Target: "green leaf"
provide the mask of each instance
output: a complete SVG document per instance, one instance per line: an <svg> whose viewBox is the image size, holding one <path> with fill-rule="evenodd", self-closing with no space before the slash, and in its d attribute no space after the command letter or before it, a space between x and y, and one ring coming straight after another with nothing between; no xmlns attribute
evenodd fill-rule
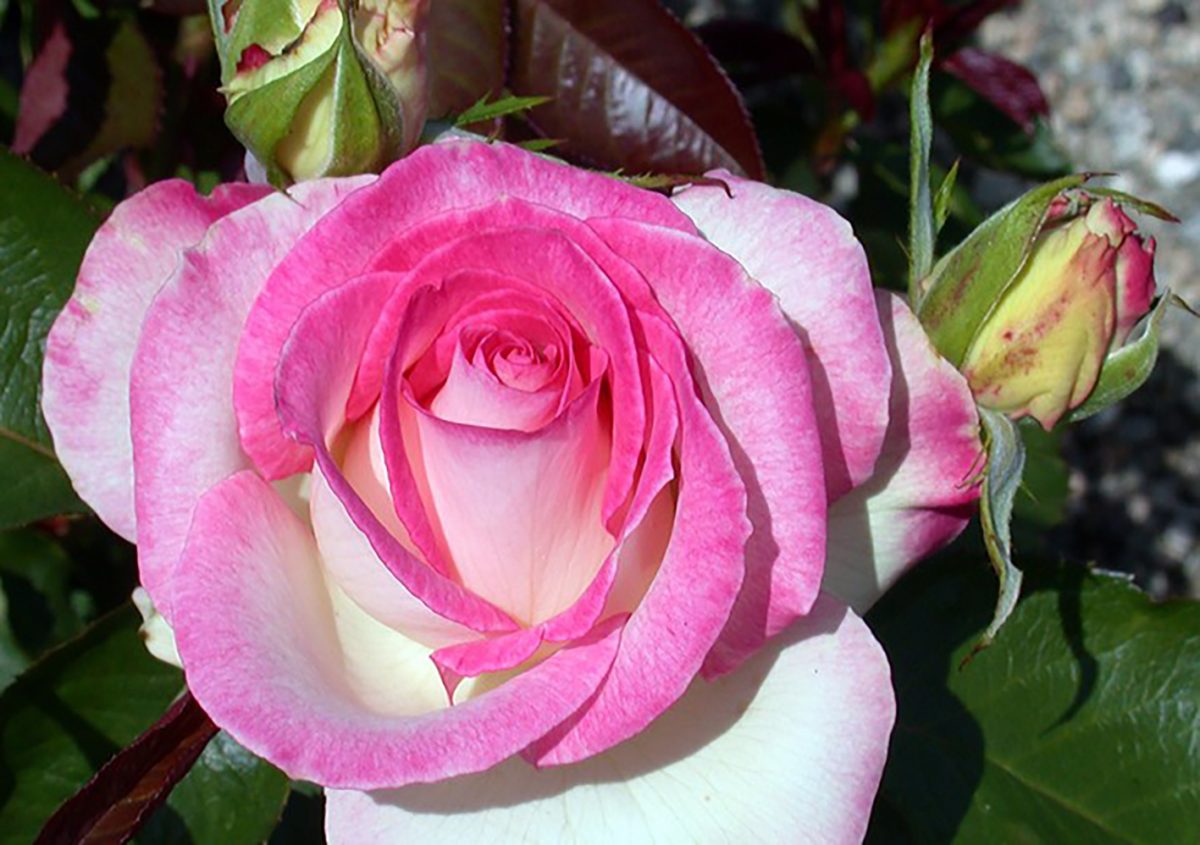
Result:
<svg viewBox="0 0 1200 845"><path fill-rule="evenodd" d="M909 284L910 300L915 302L918 294L918 284L930 271L933 265L935 239L937 227L934 220L934 210L931 198L929 162L933 131L928 92L930 68L933 60L932 32L926 32L921 36L919 61L913 75L910 94L910 120L911 128L910 151Z"/></svg>
<svg viewBox="0 0 1200 845"><path fill-rule="evenodd" d="M279 820L289 793L289 779L275 767L253 755L224 732L220 732L209 744L189 773L173 790L165 806L157 811L136 839L143 845L190 845L194 843L219 843L230 845L261 843L266 840Z"/></svg>
<svg viewBox="0 0 1200 845"><path fill-rule="evenodd" d="M0 529L57 513L83 509L54 455L50 437L40 411L41 373L45 339L52 322L71 293L82 256L99 223L82 202L47 175L6 150L0 149L0 274Z"/></svg>
<svg viewBox="0 0 1200 845"><path fill-rule="evenodd" d="M989 617L984 568L950 554L919 567L883 597L866 619L889 655L897 697L897 723L868 838L869 842L1052 843L1169 843L1194 841L1200 806L1200 615L1200 603L1153 604L1124 578L1089 573L1079 567L1030 567L1026 593L996 643L960 670Z"/></svg>
<svg viewBox="0 0 1200 845"><path fill-rule="evenodd" d="M984 427L988 457L980 503L980 516L985 545L990 561L999 581L999 592L992 619L979 643L980 648L990 645L1014 608L1020 593L1022 573L1014 564L1012 558L1011 525L1014 500L1021 484L1025 463L1025 446L1015 423L1006 416L980 407L980 418Z"/></svg>
<svg viewBox="0 0 1200 845"><path fill-rule="evenodd" d="M1161 296L1158 303L1147 319L1141 334L1136 340L1109 354L1104 361L1097 383L1083 404L1070 413L1070 421L1078 421L1084 419L1122 400L1138 389L1147 379L1153 370L1158 354L1160 323L1172 298L1169 291Z"/></svg>
<svg viewBox="0 0 1200 845"><path fill-rule="evenodd" d="M936 124L949 135L960 152L970 160L1001 171L1014 173L1033 179L1051 179L1065 175L1073 169L1070 161L1058 147L1047 123L1040 119L1034 121L1031 131L1027 131L965 83L947 73L937 72L931 80L931 98Z"/></svg>
<svg viewBox="0 0 1200 845"><path fill-rule="evenodd" d="M1087 179L1087 175L1073 175L1039 186L995 213L974 230L969 237L939 261L922 284L922 295L917 302L917 314L939 352L955 366L961 365L971 342L980 326L1023 267L1052 202L1064 190L1081 185Z"/></svg>
<svg viewBox="0 0 1200 845"><path fill-rule="evenodd" d="M455 118L453 126L460 128L506 116L526 111L549 101L550 97L540 96L510 96L489 102L486 96L481 98Z"/></svg>
<svg viewBox="0 0 1200 845"><path fill-rule="evenodd" d="M79 633L85 624L73 599L70 583L72 564L64 550L45 533L31 529L0 532L0 584L9 603L8 620L12 633L24 654L35 659L47 649Z"/></svg>
<svg viewBox="0 0 1200 845"><path fill-rule="evenodd" d="M961 159L956 159L950 169L942 180L933 199L934 233L934 240L943 227L950 213L954 196L954 191Z"/></svg>
<svg viewBox="0 0 1200 845"><path fill-rule="evenodd" d="M1023 478L1013 508L1014 517L1029 523L1041 533L1044 529L1058 524L1064 519L1068 494L1069 468L1060 453L1061 430L1047 432L1039 425L1028 419L1018 426L1027 456Z"/></svg>
<svg viewBox="0 0 1200 845"><path fill-rule="evenodd" d="M154 722L182 689L182 672L149 656L138 635L140 618L130 605L99 620L80 637L55 650L28 671L0 696L0 843L27 843L33 841L43 824L64 800L71 796L112 755Z"/></svg>

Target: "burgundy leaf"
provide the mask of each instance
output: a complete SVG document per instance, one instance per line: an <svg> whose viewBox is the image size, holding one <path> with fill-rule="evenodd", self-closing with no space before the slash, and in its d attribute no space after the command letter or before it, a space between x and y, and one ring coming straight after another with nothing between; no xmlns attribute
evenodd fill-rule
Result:
<svg viewBox="0 0 1200 845"><path fill-rule="evenodd" d="M1036 118L1048 114L1049 106L1035 75L1026 68L1003 57L973 48L963 48L946 58L941 64L942 69L957 77L1028 132L1032 131Z"/></svg>
<svg viewBox="0 0 1200 845"><path fill-rule="evenodd" d="M146 147L156 138L162 94L161 74L151 48L134 19L84 18L69 4L56 4L45 19L47 29L23 81L12 149L27 156L44 169L58 171L71 178L92 162L127 147Z"/></svg>
<svg viewBox="0 0 1200 845"><path fill-rule="evenodd" d="M510 87L519 95L547 95L554 99L529 113L529 121L543 136L563 139L563 153L602 167L637 172L697 173L720 166L754 178L763 178L764 168L757 140L742 100L723 71L697 38L655 0L516 0Z"/></svg>
<svg viewBox="0 0 1200 845"><path fill-rule="evenodd" d="M430 116L440 118L462 112L485 96L491 99L500 96L505 81L508 34L506 0L435 0L430 7L427 51L430 73Z"/></svg>
<svg viewBox="0 0 1200 845"><path fill-rule="evenodd" d="M107 762L83 788L60 807L44 826L34 845L60 845L64 843L87 843L91 845L117 845L128 841L187 773L218 730L189 693L185 692L153 726Z"/></svg>
<svg viewBox="0 0 1200 845"><path fill-rule="evenodd" d="M1015 5L1021 0L975 0L949 9L943 2L942 8L934 20L936 39L935 48L942 45L959 42L977 29L987 17L1007 7Z"/></svg>

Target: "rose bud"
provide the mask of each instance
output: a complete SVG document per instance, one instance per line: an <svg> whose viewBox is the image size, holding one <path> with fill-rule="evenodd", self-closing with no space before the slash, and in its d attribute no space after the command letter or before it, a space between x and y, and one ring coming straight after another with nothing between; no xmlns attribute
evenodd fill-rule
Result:
<svg viewBox="0 0 1200 845"><path fill-rule="evenodd" d="M353 0L347 12L337 0L307 0L296 9L267 0L209 1L222 69L222 89L227 98L226 124L262 166L272 184L284 184L323 176L375 171L411 150L417 143L425 118L427 94L423 41L429 0Z"/></svg>
<svg viewBox="0 0 1200 845"><path fill-rule="evenodd" d="M1153 274L1154 239L1138 235L1136 225L1115 198L1052 185L1031 192L990 219L935 267L920 306L921 317L939 349L962 370L979 405L1017 419L1032 417L1048 430L1091 397L1116 352L1124 347L1134 327L1150 310L1157 289ZM1126 396L1139 382L1110 392Z"/></svg>

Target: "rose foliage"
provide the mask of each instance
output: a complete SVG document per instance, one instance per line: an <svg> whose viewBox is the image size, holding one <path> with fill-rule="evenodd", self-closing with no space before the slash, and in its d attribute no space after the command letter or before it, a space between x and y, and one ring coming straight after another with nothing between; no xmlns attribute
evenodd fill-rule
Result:
<svg viewBox="0 0 1200 845"><path fill-rule="evenodd" d="M227 184L205 199L183 181L158 182L118 206L86 252L76 291L48 337L43 404L59 455L79 492L114 530L138 544L140 579L173 635L191 692L217 725L289 774L327 787L327 834L332 841L560 841L567 829L586 837L707 841L739 833L757 840L857 841L863 836L894 723L893 695L886 657L858 616L907 566L961 531L977 500L978 420L965 379L937 355L901 298L872 290L863 251L845 221L816 201L716 172L725 183L688 187L670 198L506 146L459 139L424 147L377 176L310 181L282 194L250 184Z"/></svg>

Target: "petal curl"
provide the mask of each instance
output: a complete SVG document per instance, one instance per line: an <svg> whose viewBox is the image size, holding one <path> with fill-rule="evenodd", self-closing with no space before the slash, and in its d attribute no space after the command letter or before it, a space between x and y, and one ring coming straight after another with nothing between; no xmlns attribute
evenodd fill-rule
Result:
<svg viewBox="0 0 1200 845"><path fill-rule="evenodd" d="M665 842L784 842L857 843L862 840L882 770L895 711L886 657L864 624L835 600L823 596L808 617L737 670L711 683L697 680L684 698L640 735L595 758L574 765L537 770L516 759L487 772L440 783L377 793L327 791L326 833L330 843L451 842L523 842L532 845Z"/></svg>
<svg viewBox="0 0 1200 845"><path fill-rule="evenodd" d="M639 269L686 344L705 403L727 440L748 494L748 516L754 527L745 551L746 579L726 631L705 668L710 673L726 672L807 610L819 591L824 558L826 505L821 443L817 433L804 346L769 292L752 280L736 262L701 239L671 230L623 220L597 220L590 224L615 251Z"/></svg>
<svg viewBox="0 0 1200 845"><path fill-rule="evenodd" d="M620 616L594 631L594 637L562 650L526 672L453 707L430 708L428 677L437 675L427 659L421 672L409 657L420 653L412 642L366 617L339 619L354 605L338 606L324 582L312 536L266 482L248 470L223 481L202 497L174 581L175 634L190 690L213 720L247 747L293 776L337 788L370 789L437 780L492 767L569 717L588 699L609 669L620 635ZM385 665L360 665L366 657ZM410 679L414 689L406 695L404 681Z"/></svg>
<svg viewBox="0 0 1200 845"><path fill-rule="evenodd" d="M972 515L981 492L976 477L982 467L983 448L979 438L979 418L965 378L936 352L917 320L900 296L879 290L876 300L894 370L890 404L891 421L874 477L834 504L830 511L829 546L824 588L862 613L913 564L958 536Z"/></svg>
<svg viewBox="0 0 1200 845"><path fill-rule="evenodd" d="M749 274L778 296L784 312L798 327L809 349L815 408L823 445L826 482L831 503L870 476L882 447L887 421L887 398L891 375L884 339L876 318L873 293L866 257L849 224L832 209L801 195L733 176L724 170L709 173L729 185L733 197L717 186L690 186L672 197L712 243L735 258Z"/></svg>
<svg viewBox="0 0 1200 845"><path fill-rule="evenodd" d="M270 193L270 188L241 184L221 185L209 198L197 194L191 184L178 179L153 184L118 205L96 234L82 262L75 290L48 335L44 369L42 407L55 444L56 454L67 471L77 492L114 531L132 542L137 539L134 499L129 399L130 370L142 321L155 295L174 270L183 250L199 242L211 224L233 211Z"/></svg>

